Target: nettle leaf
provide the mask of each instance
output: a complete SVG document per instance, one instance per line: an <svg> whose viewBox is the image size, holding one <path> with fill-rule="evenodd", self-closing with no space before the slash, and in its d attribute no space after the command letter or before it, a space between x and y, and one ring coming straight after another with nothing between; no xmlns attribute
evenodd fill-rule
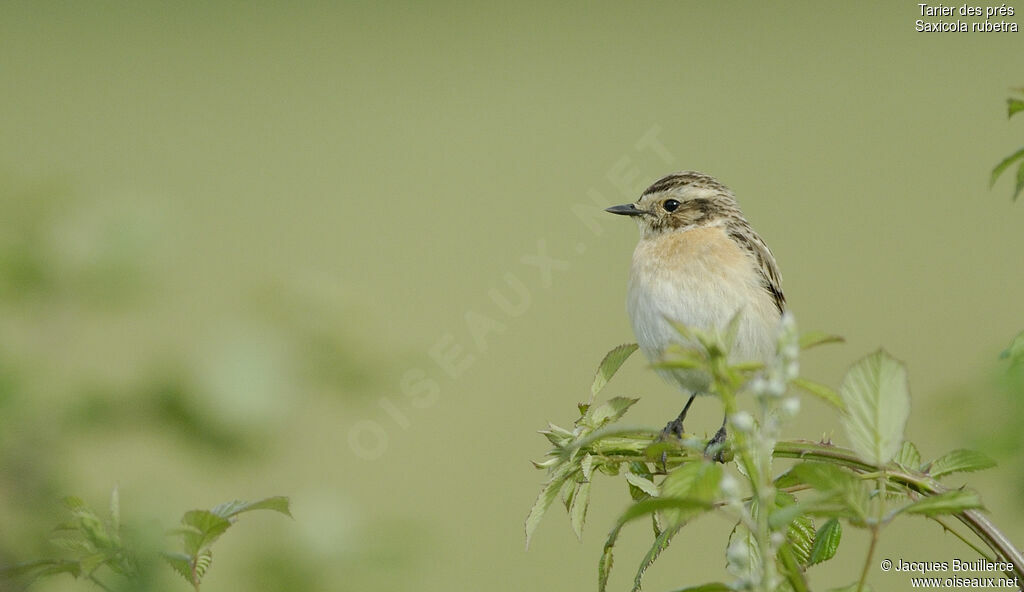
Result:
<svg viewBox="0 0 1024 592"><path fill-rule="evenodd" d="M983 507L979 496L974 492L963 490L954 490L935 495L927 496L899 509L897 513L902 512L930 516L953 514L972 509L979 509Z"/></svg>
<svg viewBox="0 0 1024 592"><path fill-rule="evenodd" d="M270 510L283 514L291 518L289 497L281 496L273 496L252 502L236 500L223 503L213 508L210 512L217 516L224 518L232 518L243 513L258 510Z"/></svg>
<svg viewBox="0 0 1024 592"><path fill-rule="evenodd" d="M910 403L907 375L904 365L883 350L879 350L854 364L845 377L840 388L840 395L846 407L842 422L855 451L864 459L878 466L882 466L893 459L903 440L904 428L909 415Z"/></svg>
<svg viewBox="0 0 1024 592"><path fill-rule="evenodd" d="M814 542L812 546L810 556L807 565L814 565L828 560L834 557L840 543L842 534L842 526L838 519L832 518L819 528L814 537Z"/></svg>
<svg viewBox="0 0 1024 592"><path fill-rule="evenodd" d="M971 472L994 467L997 463L985 454L973 450L957 449L946 454L932 462L928 473L935 478L957 472Z"/></svg>
<svg viewBox="0 0 1024 592"><path fill-rule="evenodd" d="M607 353L600 363L591 387L592 401L600 391L604 388L626 360L639 348L635 342L618 346Z"/></svg>
<svg viewBox="0 0 1024 592"><path fill-rule="evenodd" d="M909 441L904 441L899 451L894 460L900 466L906 469L917 472L921 470L921 457L919 452L915 445Z"/></svg>
<svg viewBox="0 0 1024 592"><path fill-rule="evenodd" d="M171 566L173 570L184 578L187 582L192 583L191 564L191 557L183 553L164 553L163 557L167 563Z"/></svg>
<svg viewBox="0 0 1024 592"><path fill-rule="evenodd" d="M817 331L813 331L800 335L799 340L799 346L801 350L804 350L823 345L835 343L844 343L845 339L839 336Z"/></svg>
<svg viewBox="0 0 1024 592"><path fill-rule="evenodd" d="M864 523L868 510L869 493L866 487L850 470L829 464L809 461L796 464L789 470L797 480L820 492L822 496L801 501L795 507L811 514L832 517L844 517L859 525ZM782 509L778 514L793 510L790 506ZM776 518L772 515L770 523Z"/></svg>
<svg viewBox="0 0 1024 592"><path fill-rule="evenodd" d="M801 377L798 377L791 380L791 384L842 411L846 409L845 405L842 399L836 391L830 387Z"/></svg>

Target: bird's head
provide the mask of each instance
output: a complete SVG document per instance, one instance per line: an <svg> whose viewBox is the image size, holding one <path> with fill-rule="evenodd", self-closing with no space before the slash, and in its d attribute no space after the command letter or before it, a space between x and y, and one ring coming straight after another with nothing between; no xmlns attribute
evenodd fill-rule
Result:
<svg viewBox="0 0 1024 592"><path fill-rule="evenodd" d="M636 202L607 208L606 212L633 217L637 222L644 238L662 233L709 225L737 215L741 216L737 203L731 191L711 176L692 171L686 171L665 176L647 188Z"/></svg>

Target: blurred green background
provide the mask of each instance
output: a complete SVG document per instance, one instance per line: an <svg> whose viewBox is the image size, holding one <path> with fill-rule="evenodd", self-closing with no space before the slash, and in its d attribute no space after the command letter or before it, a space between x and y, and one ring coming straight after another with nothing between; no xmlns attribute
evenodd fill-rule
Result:
<svg viewBox="0 0 1024 592"><path fill-rule="evenodd" d="M247 519L221 541L203 590L455 590L592 589L605 530L628 497L618 485L597 486L583 543L576 543L563 516L553 510L525 552L521 525L544 477L529 465L548 448L535 429L570 422L603 353L632 337L624 311L625 279L637 229L599 209L634 199L641 188L674 169L706 170L730 186L782 265L786 294L801 327L843 334L848 344L804 356L804 374L835 385L850 362L881 345L909 364L914 406L907 432L927 458L969 444L1001 458L999 468L971 478L999 524L1020 544L1024 537L1020 445L999 374L998 353L1024 325L1024 204L1010 204L1010 179L987 189L991 166L1022 144L1021 121L1005 121L1007 88L1024 84L1024 37L1013 33L917 34L918 3L546 3L482 6L465 3L3 2L0 13L0 564L53 554L44 537L62 517L58 499L73 492L100 508L116 483L125 515L170 527L186 509L278 494L291 496L295 521L268 515ZM655 591L725 576L722 552L731 524L707 518L686 531L648 575L647 588ZM630 361L604 394L641 395L631 420L659 426L678 411L680 399L636 358ZM910 520L887 531L877 555L923 561L974 555L932 523ZM835 563L812 573L812 585L823 588L853 580L864 554L864 533L851 532ZM834 414L809 401L788 435L845 441ZM625 586L650 534L638 526L621 540L613 585ZM688 429L714 431L721 410L711 399L694 408ZM67 577L39 583L37 590L88 589ZM906 577L874 572L869 580L883 588L900 588ZM187 589L168 569L166 589Z"/></svg>

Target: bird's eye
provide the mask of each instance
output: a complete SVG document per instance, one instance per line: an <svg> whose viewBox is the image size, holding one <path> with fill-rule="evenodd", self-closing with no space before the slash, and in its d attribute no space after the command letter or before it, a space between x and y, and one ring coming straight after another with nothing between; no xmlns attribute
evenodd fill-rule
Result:
<svg viewBox="0 0 1024 592"><path fill-rule="evenodd" d="M669 199L664 202L663 205L664 210L668 212L673 212L679 207L680 203L673 199Z"/></svg>

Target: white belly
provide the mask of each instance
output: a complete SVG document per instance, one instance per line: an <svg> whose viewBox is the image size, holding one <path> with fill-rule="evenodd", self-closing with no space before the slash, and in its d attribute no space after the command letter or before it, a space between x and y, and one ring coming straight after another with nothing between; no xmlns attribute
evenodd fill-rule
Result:
<svg viewBox="0 0 1024 592"><path fill-rule="evenodd" d="M734 361L765 360L774 353L777 327L780 316L774 303L764 288L751 260L730 241L715 234L711 236L693 236L697 241L674 240L668 244L660 244L658 239L641 241L635 252L628 290L627 309L639 347L652 362L661 360L667 345L685 342L669 320L706 331L723 329L738 311L742 311L735 347L730 358ZM705 393L710 385L707 374L692 371L658 370L665 379L691 393ZM683 233L703 233L704 228Z"/></svg>

